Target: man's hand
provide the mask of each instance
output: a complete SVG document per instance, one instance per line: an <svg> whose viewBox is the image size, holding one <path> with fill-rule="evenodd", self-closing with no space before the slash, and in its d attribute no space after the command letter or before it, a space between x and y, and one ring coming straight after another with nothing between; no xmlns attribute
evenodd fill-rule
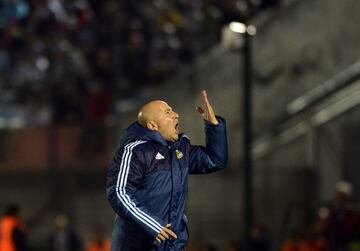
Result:
<svg viewBox="0 0 360 251"><path fill-rule="evenodd" d="M156 239L159 243L166 241L166 239L170 239L171 237L176 238L177 238L177 236L174 232L169 229L169 228L171 225L170 223L166 225L157 236Z"/></svg>
<svg viewBox="0 0 360 251"><path fill-rule="evenodd" d="M203 107L198 107L196 108L198 112L202 115L203 118L211 123L211 124L216 125L219 123L215 116L214 110L213 109L208 100L207 95L207 93L204 89L201 93L201 98L203 103Z"/></svg>

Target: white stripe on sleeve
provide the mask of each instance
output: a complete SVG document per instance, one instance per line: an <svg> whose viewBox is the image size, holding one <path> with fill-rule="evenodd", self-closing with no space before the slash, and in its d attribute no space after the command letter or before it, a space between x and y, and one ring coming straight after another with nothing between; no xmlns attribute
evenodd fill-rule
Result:
<svg viewBox="0 0 360 251"><path fill-rule="evenodd" d="M127 178L129 173L131 157L132 157L132 152L133 148L140 144L147 142L139 140L128 144L124 148L122 159L120 164L120 168L117 181L116 190L117 195L121 202L128 211L135 217L144 224L153 230L158 233L164 228L156 221L151 217L142 211L138 208L137 208L135 203L131 201L130 197L126 194L126 190Z"/></svg>

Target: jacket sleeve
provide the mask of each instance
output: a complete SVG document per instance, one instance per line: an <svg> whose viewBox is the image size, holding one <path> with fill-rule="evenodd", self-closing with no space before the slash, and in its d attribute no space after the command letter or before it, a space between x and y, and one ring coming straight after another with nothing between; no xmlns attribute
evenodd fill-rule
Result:
<svg viewBox="0 0 360 251"><path fill-rule="evenodd" d="M137 146L146 142L144 141L136 141L126 145L123 149L117 152L108 171L107 178L107 197L112 207L117 214L123 217L127 217L133 221L151 237L155 238L162 229L163 225L161 221L153 215L136 199L134 195L143 178L144 160L141 153L137 150Z"/></svg>
<svg viewBox="0 0 360 251"><path fill-rule="evenodd" d="M216 116L220 124L214 125L206 121L205 122L206 146L202 146L192 145L190 148L190 160L189 167L190 165L189 173L193 174L197 174L210 173L222 169L226 166L228 157L228 149L226 127L226 122L223 118Z"/></svg>

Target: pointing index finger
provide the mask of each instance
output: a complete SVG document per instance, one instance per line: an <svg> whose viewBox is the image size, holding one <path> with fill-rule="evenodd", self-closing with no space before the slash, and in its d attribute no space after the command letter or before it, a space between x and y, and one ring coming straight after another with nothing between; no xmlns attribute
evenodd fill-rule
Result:
<svg viewBox="0 0 360 251"><path fill-rule="evenodd" d="M206 90L203 90L201 93L201 97L204 104L206 104L208 101L207 97L207 93Z"/></svg>
<svg viewBox="0 0 360 251"><path fill-rule="evenodd" d="M206 90L203 90L201 94L202 94L202 99L204 106L205 109L209 110L211 106L209 102Z"/></svg>

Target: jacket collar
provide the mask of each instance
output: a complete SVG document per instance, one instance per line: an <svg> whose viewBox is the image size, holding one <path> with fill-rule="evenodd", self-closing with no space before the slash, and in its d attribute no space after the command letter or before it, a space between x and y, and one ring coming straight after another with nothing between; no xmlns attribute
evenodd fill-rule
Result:
<svg viewBox="0 0 360 251"><path fill-rule="evenodd" d="M159 132L155 131L152 131L142 127L138 122L133 122L125 131L122 137L120 145L125 145L130 142L136 140L143 140L155 142L164 146L168 146L168 142L161 136ZM179 136L179 140L173 143L171 147L176 147L179 143L184 135L182 132Z"/></svg>

